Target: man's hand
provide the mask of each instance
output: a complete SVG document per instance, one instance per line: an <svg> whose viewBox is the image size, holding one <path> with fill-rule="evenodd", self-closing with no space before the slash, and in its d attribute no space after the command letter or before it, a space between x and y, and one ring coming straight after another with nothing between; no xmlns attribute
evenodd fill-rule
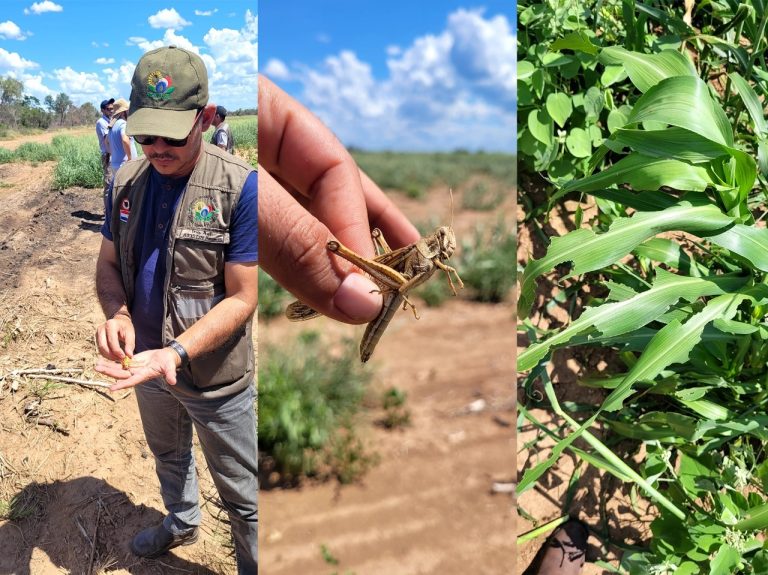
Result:
<svg viewBox="0 0 768 575"><path fill-rule="evenodd" d="M372 320L381 310L382 300L378 286L351 266L328 252L325 243L334 238L364 257L374 257L374 249L370 234L372 227L379 227L393 248L416 242L420 236L417 230L376 185L360 171L350 154L327 127L318 118L263 76L259 76L259 243L260 265L277 281L305 303L320 313L346 323L364 323Z"/></svg>
<svg viewBox="0 0 768 575"><path fill-rule="evenodd" d="M135 330L130 316L119 311L114 317L97 327L96 338L96 342L99 352L104 358L117 361L122 361L125 357L132 357L135 346Z"/></svg>
<svg viewBox="0 0 768 575"><path fill-rule="evenodd" d="M148 350L131 357L125 356L121 362L101 360L95 365L95 371L117 380L116 384L109 388L112 392L138 385L155 378L163 377L169 385L176 385L176 371L180 361L178 354L170 348L161 348L163 349Z"/></svg>

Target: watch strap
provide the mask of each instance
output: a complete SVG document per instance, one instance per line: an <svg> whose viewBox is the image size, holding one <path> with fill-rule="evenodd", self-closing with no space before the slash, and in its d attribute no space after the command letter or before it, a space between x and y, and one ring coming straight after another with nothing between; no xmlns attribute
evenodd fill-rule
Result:
<svg viewBox="0 0 768 575"><path fill-rule="evenodd" d="M185 367L189 363L190 359L188 354L183 346L179 342L174 339L169 342L167 346L172 349L178 354L181 359L181 367Z"/></svg>

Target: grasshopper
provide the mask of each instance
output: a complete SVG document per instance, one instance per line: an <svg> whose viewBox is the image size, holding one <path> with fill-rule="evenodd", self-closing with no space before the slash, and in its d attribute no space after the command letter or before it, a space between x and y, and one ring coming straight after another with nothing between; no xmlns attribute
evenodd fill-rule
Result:
<svg viewBox="0 0 768 575"><path fill-rule="evenodd" d="M460 290L464 286L456 270L444 263L451 257L456 247L456 239L452 226L441 226L431 234L410 245L394 250L390 248L379 229L374 229L371 234L378 255L372 259L362 257L335 240L329 241L326 246L328 250L347 260L366 272L379 287L384 299L382 310L376 318L367 325L360 347L360 357L362 362L367 362L398 307L402 304L404 310L411 308L415 318L420 319L415 306L407 297L407 293L427 281L438 268L445 272L452 291L456 295L456 286L452 280L451 273L455 276ZM293 321L307 320L319 316L319 313L299 301L295 301L286 308L286 316Z"/></svg>

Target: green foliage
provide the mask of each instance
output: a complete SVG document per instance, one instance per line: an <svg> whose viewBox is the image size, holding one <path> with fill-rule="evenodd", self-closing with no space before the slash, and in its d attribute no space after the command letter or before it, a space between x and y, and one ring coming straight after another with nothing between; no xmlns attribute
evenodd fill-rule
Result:
<svg viewBox="0 0 768 575"><path fill-rule="evenodd" d="M355 418L361 409L366 386L372 375L360 364L356 345L348 340L340 349L330 350L324 345L317 332L305 332L298 341L279 347L270 346L264 352L259 371L259 445L261 450L274 459L278 470L288 477L329 473L338 477L342 481L351 481L374 462L364 451L354 432Z"/></svg>
<svg viewBox="0 0 768 575"><path fill-rule="evenodd" d="M764 70L766 19L763 2L716 2L697 5L691 28L676 5L661 3L608 2L545 3L520 6L519 153L526 171L540 173L549 183L549 207L567 197L590 195L599 213L589 222L573 221L572 231L552 239L543 256L524 265L518 311L532 343L518 358L519 371L529 371L524 387L543 382L550 406L571 427L545 460L527 470L519 484L519 496L532 487L565 450L618 477L657 506L650 546L623 555L621 568L631 574L667 572L741 574L765 572L768 557L757 535L768 527L767 435L768 293L768 230L755 220L763 215L768 167L768 135L761 102L768 86L768 73ZM584 383L606 389L607 398L579 421L558 402L544 367L554 348L579 344L615 348L627 366L607 378L588 378ZM560 330L540 332L530 319L539 278L559 267L559 281L577 292L586 281L592 285L581 300L592 304ZM599 421L609 429L608 437L628 439L632 452L616 452L589 431ZM544 429L523 403L520 413ZM590 449L575 447L577 438L585 440Z"/></svg>
<svg viewBox="0 0 768 575"><path fill-rule="evenodd" d="M491 226L479 225L475 227L472 237L462 239L460 253L456 266L465 285L472 298L478 301L495 303L503 301L514 286L516 270L516 238L502 219Z"/></svg>
<svg viewBox="0 0 768 575"><path fill-rule="evenodd" d="M31 142L27 142L18 146L14 155L16 161L43 162L56 160L59 156L58 151L51 145Z"/></svg>
<svg viewBox="0 0 768 575"><path fill-rule="evenodd" d="M291 295L285 290L268 274L260 267L258 271L258 309L259 317L263 319L269 319L283 314L288 299Z"/></svg>

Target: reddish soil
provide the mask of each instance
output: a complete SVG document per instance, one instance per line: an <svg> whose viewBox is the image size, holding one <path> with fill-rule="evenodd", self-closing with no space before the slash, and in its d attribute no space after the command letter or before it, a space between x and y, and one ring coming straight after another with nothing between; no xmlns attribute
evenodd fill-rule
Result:
<svg viewBox="0 0 768 575"><path fill-rule="evenodd" d="M0 165L0 200L6 206L0 240L0 519L0 540L0 574L109 573L154 574L167 573L234 574L227 524L220 519L215 494L202 456L198 458L205 517L200 541L154 560L138 560L126 546L135 530L159 520L163 512L152 460L146 448L132 391L110 394L97 388L10 375L14 370L51 367L77 370L64 376L101 381L92 368L97 359L92 335L102 318L92 286L103 212L99 190L73 189L50 191L51 165ZM421 320L399 311L372 358L375 391L394 385L407 392L412 425L390 432L375 423L380 414L372 411L360 434L381 459L357 485L305 482L299 487L265 489L260 496L262 572L268 575L319 573L374 574L509 574L514 560L514 506L510 494L494 492L494 484L508 484L514 480L514 328L512 304L484 305L457 298L438 308L420 307ZM448 220L446 189L431 192L426 202L395 198L415 221L434 215ZM261 323L258 334L263 345L293 337L308 326L279 320ZM314 321L331 337L360 335L360 328L335 324L323 318ZM457 234L494 214L464 212L456 215ZM340 562L336 566L322 559L322 545ZM501 209L511 213L512 197Z"/></svg>

